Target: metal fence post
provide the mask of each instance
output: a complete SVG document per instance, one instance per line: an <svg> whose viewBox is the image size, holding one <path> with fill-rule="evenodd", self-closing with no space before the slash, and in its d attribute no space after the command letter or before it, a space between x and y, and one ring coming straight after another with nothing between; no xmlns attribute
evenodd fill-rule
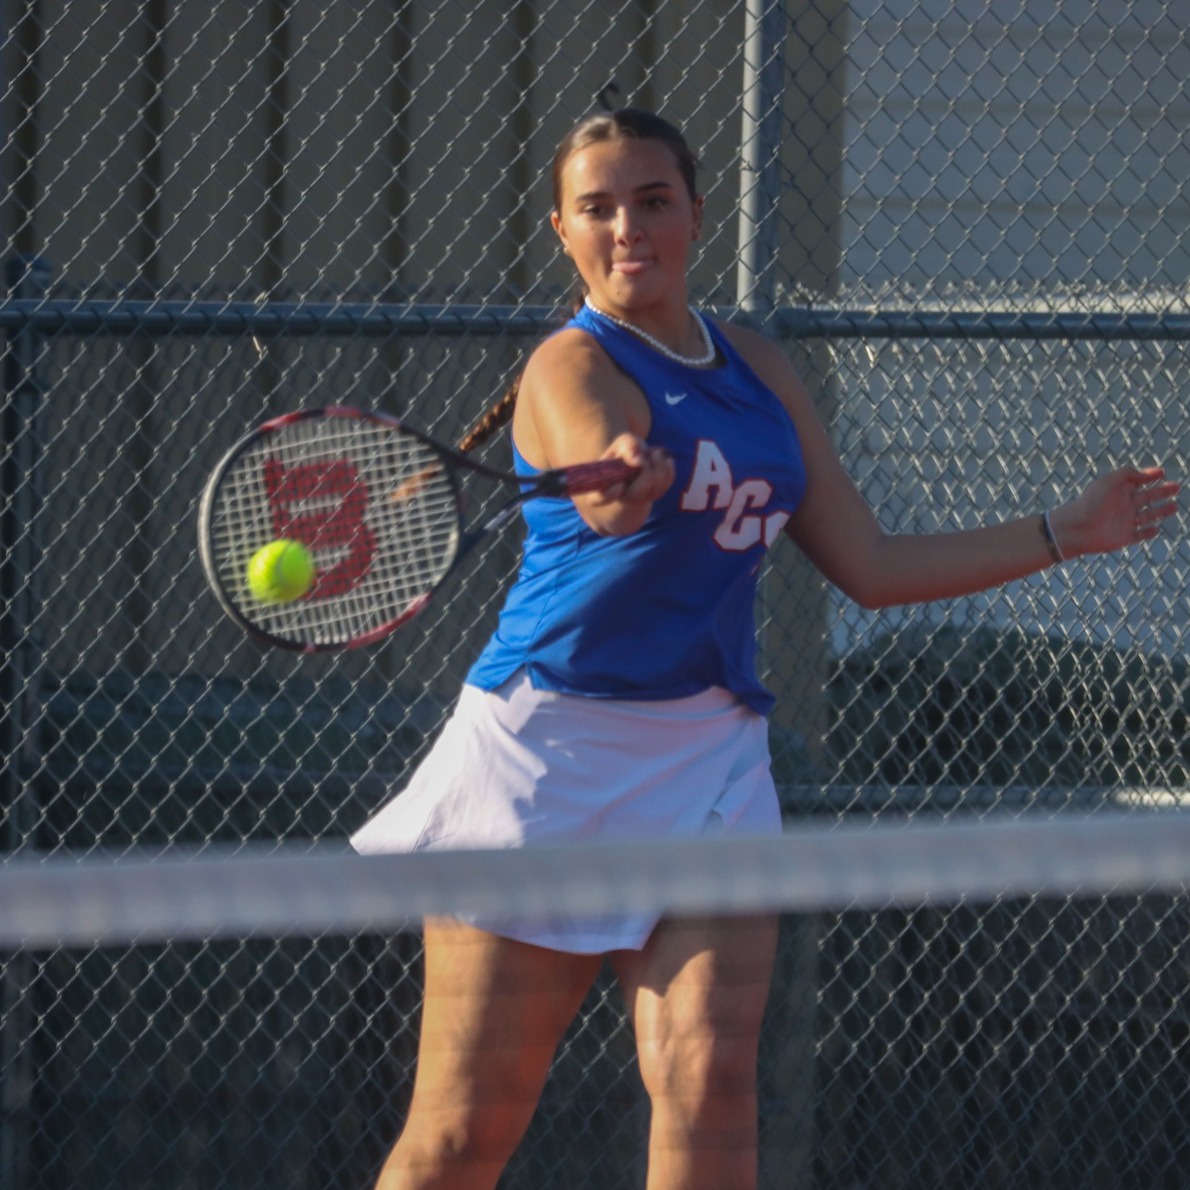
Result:
<svg viewBox="0 0 1190 1190"><path fill-rule="evenodd" d="M741 309L763 317L773 308L777 239L776 217L779 182L782 111L781 90L786 19L782 0L748 0L746 7L741 106L740 189L736 299Z"/></svg>
<svg viewBox="0 0 1190 1190"><path fill-rule="evenodd" d="M764 326L777 304L776 284L779 262L779 207L785 59L788 20L782 0L749 0L746 7L741 104L741 138L736 299L738 307ZM814 1013L818 979L817 950L819 922L815 919L798 919L782 928L775 982L786 990L769 1004L770 1021L787 1041L780 1053L761 1054L760 1093L764 1102L765 1134L763 1141L765 1166L782 1170L799 1184L810 1184L814 1131L811 1089L815 1081Z"/></svg>
<svg viewBox="0 0 1190 1190"><path fill-rule="evenodd" d="M5 854L14 854L34 846L38 819L37 796L33 781L38 762L37 726L41 723L37 699L40 653L37 628L40 549L37 526L42 502L38 479L40 445L38 429L46 390L43 373L43 338L29 323L9 337L4 370L5 393L0 424L0 765L0 820ZM29 1183L29 1116L35 1068L30 1046L34 1015L29 997L34 967L30 955L17 954L0 968L0 1173L0 1186L20 1190ZM6 278L10 295L16 300L44 298L50 270L45 260L18 256L7 261Z"/></svg>

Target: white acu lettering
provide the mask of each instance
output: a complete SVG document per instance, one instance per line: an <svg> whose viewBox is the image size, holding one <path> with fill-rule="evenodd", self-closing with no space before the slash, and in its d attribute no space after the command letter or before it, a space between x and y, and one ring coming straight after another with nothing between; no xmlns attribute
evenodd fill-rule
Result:
<svg viewBox="0 0 1190 1190"><path fill-rule="evenodd" d="M714 539L721 548L733 551L746 550L759 543L763 539L764 526L761 516L747 514L749 510L763 508L772 496L771 485L766 481L757 479L743 481L736 489L725 517L714 535Z"/></svg>
<svg viewBox="0 0 1190 1190"><path fill-rule="evenodd" d="M681 498L680 506L683 511L701 512L710 509L726 509L725 514L714 534L714 541L723 550L735 552L748 550L761 542L770 547L777 539L789 518L788 512L776 511L764 516L762 511L772 498L772 487L768 481L757 478L744 480L738 487L734 486L730 466L719 447L713 441L701 440L698 445L690 483Z"/></svg>
<svg viewBox="0 0 1190 1190"><path fill-rule="evenodd" d="M766 546L772 546L776 541L790 518L790 513L780 511L771 514L764 519L765 531L764 539Z"/></svg>
<svg viewBox="0 0 1190 1190"><path fill-rule="evenodd" d="M714 442L701 440L698 446L690 482L681 499L680 506L683 511L704 511L710 508L726 508L732 503L733 487L731 469L724 455ZM712 488L715 494L712 501L711 494Z"/></svg>

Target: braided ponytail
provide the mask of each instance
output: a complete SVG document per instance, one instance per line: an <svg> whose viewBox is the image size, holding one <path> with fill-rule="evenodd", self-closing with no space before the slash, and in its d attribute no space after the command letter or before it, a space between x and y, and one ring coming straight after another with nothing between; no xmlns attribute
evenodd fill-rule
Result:
<svg viewBox="0 0 1190 1190"><path fill-rule="evenodd" d="M456 448L465 453L484 445L496 432L511 420L524 372L523 368L498 400L485 411L474 425L458 442ZM580 283L571 296L572 315L576 313L583 307L585 292Z"/></svg>
<svg viewBox="0 0 1190 1190"><path fill-rule="evenodd" d="M519 373L502 396L488 409L458 443L458 449L463 452L469 452L484 444L502 427L510 420L514 409L523 373Z"/></svg>

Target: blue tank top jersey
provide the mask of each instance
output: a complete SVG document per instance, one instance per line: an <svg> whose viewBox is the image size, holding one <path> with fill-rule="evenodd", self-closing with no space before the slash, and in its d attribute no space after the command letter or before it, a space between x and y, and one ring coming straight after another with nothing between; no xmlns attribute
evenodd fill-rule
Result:
<svg viewBox="0 0 1190 1190"><path fill-rule="evenodd" d="M767 713L775 700L756 675L755 602L761 560L804 495L806 477L796 430L781 401L759 379L710 320L707 324L724 363L708 370L671 362L630 333L584 307L567 325L589 332L645 394L653 417L648 444L667 448L675 461L675 483L653 506L643 528L629 536L603 537L590 530L568 498L536 498L523 506L527 530L521 566L491 640L467 676L468 683L490 691L524 666L535 688L595 697L652 700L686 697L713 686L727 688L758 713ZM518 474L535 473L513 446Z"/></svg>

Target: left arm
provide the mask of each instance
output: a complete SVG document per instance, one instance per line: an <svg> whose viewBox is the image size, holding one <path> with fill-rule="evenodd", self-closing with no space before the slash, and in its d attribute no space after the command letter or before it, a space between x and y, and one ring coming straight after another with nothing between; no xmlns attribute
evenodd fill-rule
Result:
<svg viewBox="0 0 1190 1190"><path fill-rule="evenodd" d="M866 555L844 567L844 581L853 584L850 593L864 607L877 608L963 596L998 586L1043 570L1055 562L1043 531L1041 515L1036 514L993 525L928 535L888 534L878 529L866 542ZM1164 481L1164 469L1123 467L1098 478L1078 498L1053 508L1050 519L1054 540L1063 560L1089 554L1110 552L1156 536L1160 522L1175 510L1176 484ZM828 566L832 550L822 544L811 514L802 521L796 516L787 529L807 552L815 550Z"/></svg>
<svg viewBox="0 0 1190 1190"><path fill-rule="evenodd" d="M864 607L877 608L962 596L991 588L1045 569L1055 562L1041 530L1040 513L970 530L924 535L884 533L839 459L803 382L782 350L764 338L738 328L725 328L755 371L786 405L801 441L807 476L806 495L785 530L827 580ZM1051 510L1050 523L1063 559L1112 551L1156 536L1162 522L1176 511L1177 483L1165 479L1164 469L1127 467L1098 478L1078 497Z"/></svg>

